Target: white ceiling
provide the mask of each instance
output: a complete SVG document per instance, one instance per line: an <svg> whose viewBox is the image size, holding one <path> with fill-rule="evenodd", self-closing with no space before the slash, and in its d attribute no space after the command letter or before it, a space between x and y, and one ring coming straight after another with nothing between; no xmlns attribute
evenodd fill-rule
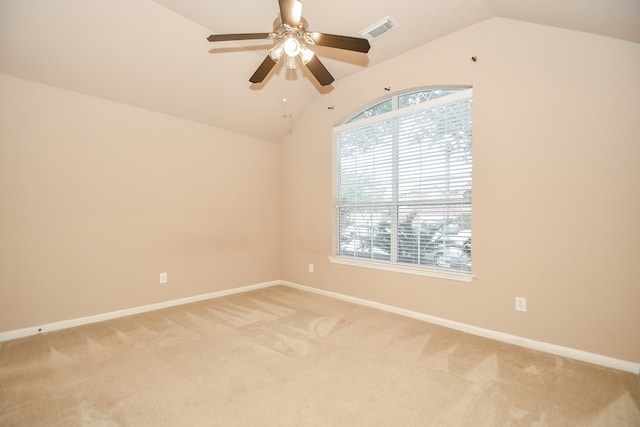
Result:
<svg viewBox="0 0 640 427"><path fill-rule="evenodd" d="M197 0L0 0L0 73L35 81L204 123L220 128L272 141L279 141L312 98L331 91L334 87L321 88L300 69L292 80L279 65L262 85L252 85L247 80L266 55L269 43L260 41L209 43L205 38L212 33L269 32L278 13L277 0L247 0L241 1ZM492 17L502 17L594 33L640 43L640 0L405 0L401 1L363 0L303 0L303 13L312 31L355 36L363 29L389 15L400 27L373 42L368 55L318 47L314 49L337 80L433 40Z"/></svg>

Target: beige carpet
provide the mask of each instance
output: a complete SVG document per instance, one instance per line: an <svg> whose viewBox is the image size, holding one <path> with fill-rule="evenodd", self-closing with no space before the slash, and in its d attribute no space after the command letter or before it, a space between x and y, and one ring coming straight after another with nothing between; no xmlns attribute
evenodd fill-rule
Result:
<svg viewBox="0 0 640 427"><path fill-rule="evenodd" d="M636 375L590 365L457 332L422 322L281 286L261 290L17 340L0 344L0 425L5 426L614 426L640 426L640 381Z"/></svg>

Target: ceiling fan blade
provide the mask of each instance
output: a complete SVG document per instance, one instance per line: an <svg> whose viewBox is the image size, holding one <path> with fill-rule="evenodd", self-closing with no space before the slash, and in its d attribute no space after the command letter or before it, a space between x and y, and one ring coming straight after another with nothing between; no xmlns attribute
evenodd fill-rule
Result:
<svg viewBox="0 0 640 427"><path fill-rule="evenodd" d="M206 39L210 42L229 41L242 40L265 39L269 38L270 33L246 33L242 34L221 34L211 35Z"/></svg>
<svg viewBox="0 0 640 427"><path fill-rule="evenodd" d="M299 0L279 0L280 15L282 23L287 25L291 27L297 27L300 23L301 18L302 2Z"/></svg>
<svg viewBox="0 0 640 427"><path fill-rule="evenodd" d="M322 86L326 86L330 84L335 80L334 78L327 69L318 58L315 54L313 57L306 65L309 70L314 76Z"/></svg>
<svg viewBox="0 0 640 427"><path fill-rule="evenodd" d="M258 83L262 82L271 70L277 63L272 59L270 55L267 55L265 59L250 78L249 81L252 83Z"/></svg>
<svg viewBox="0 0 640 427"><path fill-rule="evenodd" d="M370 50L370 44L368 40L363 38L328 34L322 33L314 32L310 34L316 45L329 47L366 53Z"/></svg>

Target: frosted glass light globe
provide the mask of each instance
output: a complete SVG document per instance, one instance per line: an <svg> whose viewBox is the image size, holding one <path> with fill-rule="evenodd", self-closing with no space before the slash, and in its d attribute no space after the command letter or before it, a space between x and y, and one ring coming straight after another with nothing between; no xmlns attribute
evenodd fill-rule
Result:
<svg viewBox="0 0 640 427"><path fill-rule="evenodd" d="M294 37L289 37L284 41L283 45L284 49L286 55L290 57L294 57L298 55L300 51L300 44L298 40Z"/></svg>

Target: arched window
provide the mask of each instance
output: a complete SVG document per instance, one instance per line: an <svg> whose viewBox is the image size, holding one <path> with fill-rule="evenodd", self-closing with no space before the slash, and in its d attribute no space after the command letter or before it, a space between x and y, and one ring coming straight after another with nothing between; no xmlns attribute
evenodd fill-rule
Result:
<svg viewBox="0 0 640 427"><path fill-rule="evenodd" d="M395 94L359 112L335 128L337 185L335 202L336 248L334 262L372 266L377 268L409 270L424 274L470 280L471 262L472 130L472 89L468 87L430 88Z"/></svg>

